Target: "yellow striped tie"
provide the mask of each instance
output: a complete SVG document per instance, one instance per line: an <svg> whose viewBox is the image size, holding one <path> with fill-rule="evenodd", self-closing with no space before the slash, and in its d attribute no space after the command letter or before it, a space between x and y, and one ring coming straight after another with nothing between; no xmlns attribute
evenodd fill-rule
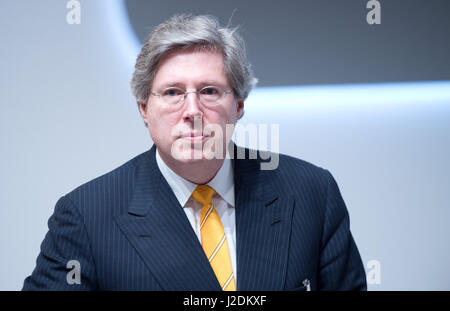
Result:
<svg viewBox="0 0 450 311"><path fill-rule="evenodd" d="M221 221L214 207L211 202L213 196L215 192L214 188L204 185L198 185L192 195L193 198L202 205L201 212L200 230L201 234L201 244L216 276L221 286L223 291L235 291L236 289L229 252L227 241Z"/></svg>

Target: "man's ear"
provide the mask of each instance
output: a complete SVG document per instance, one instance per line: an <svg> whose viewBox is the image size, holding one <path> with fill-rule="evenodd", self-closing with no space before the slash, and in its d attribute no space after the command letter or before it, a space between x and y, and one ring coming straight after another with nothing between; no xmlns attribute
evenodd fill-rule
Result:
<svg viewBox="0 0 450 311"><path fill-rule="evenodd" d="M147 127L148 121L147 114L148 104L144 102L138 102L139 110L145 124Z"/></svg>
<svg viewBox="0 0 450 311"><path fill-rule="evenodd" d="M244 113L244 100L240 100L238 101L237 102L237 120L241 119L243 117Z"/></svg>

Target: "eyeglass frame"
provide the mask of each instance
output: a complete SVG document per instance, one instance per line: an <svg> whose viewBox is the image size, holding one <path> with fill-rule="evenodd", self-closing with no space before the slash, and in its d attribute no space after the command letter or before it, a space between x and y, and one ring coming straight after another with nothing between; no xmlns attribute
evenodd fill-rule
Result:
<svg viewBox="0 0 450 311"><path fill-rule="evenodd" d="M213 85L207 85L196 91L189 91L184 90L183 99L176 103L177 104L172 104L169 106L176 106L180 104L184 104L186 98L189 93L196 93L197 97L198 100L204 105L208 107L213 107L219 105L220 100L225 96L223 95L228 95L233 93L233 90L226 91L221 87ZM200 92L209 87L213 87L222 90L223 92L222 96L215 101L213 105L204 104L201 100L200 97ZM164 102L167 104L162 98L162 94L159 94L155 92L150 91L150 94L154 96L158 97ZM171 88L176 89L183 91L183 89L178 87L168 87L161 91L163 91L163 92Z"/></svg>

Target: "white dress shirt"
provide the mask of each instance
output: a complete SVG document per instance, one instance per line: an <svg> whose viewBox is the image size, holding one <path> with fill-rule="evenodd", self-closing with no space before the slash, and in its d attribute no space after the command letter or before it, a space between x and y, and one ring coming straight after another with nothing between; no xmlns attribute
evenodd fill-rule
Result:
<svg viewBox="0 0 450 311"><path fill-rule="evenodd" d="M234 278L237 285L236 256L235 211L234 183L232 163L230 159L226 157L222 166L219 170L214 178L207 184L216 191L212 199L212 203L218 214L223 225L229 250ZM156 154L156 161L159 169L174 193L181 206L184 206L184 211L201 244L200 224L201 210L201 204L194 200L191 196L197 185L176 174L171 168L169 168L161 158L157 149Z"/></svg>

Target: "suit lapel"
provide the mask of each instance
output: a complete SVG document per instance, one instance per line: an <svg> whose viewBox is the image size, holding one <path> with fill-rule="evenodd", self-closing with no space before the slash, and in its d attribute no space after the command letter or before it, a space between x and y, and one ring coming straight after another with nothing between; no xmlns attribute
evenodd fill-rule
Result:
<svg viewBox="0 0 450 311"><path fill-rule="evenodd" d="M124 234L140 255L163 290L220 290L220 286L197 238L183 210L172 191L157 167L155 156L156 147L154 146L136 167L133 197L128 209L128 213L117 217L116 221Z"/></svg>
<svg viewBox="0 0 450 311"><path fill-rule="evenodd" d="M116 221L121 230L139 254L163 290L221 290L220 286L197 238L181 206L157 167L155 156L156 149L154 145L137 164L135 170L135 183L132 199L128 208L128 213L116 217ZM245 159L234 159L234 167L236 214L237 287L238 290L283 290L286 274L288 249L294 201L290 198L278 195L282 192L277 183L268 175L269 171L261 171L259 160L248 160L248 153Z"/></svg>
<svg viewBox="0 0 450 311"><path fill-rule="evenodd" d="M246 154L246 160L235 159L234 164L236 212L237 285L237 290L283 290L286 275L289 240L293 207L294 203L292 199L279 195L283 189L276 189L280 186L274 179L270 171L261 171L259 160L249 160Z"/></svg>

